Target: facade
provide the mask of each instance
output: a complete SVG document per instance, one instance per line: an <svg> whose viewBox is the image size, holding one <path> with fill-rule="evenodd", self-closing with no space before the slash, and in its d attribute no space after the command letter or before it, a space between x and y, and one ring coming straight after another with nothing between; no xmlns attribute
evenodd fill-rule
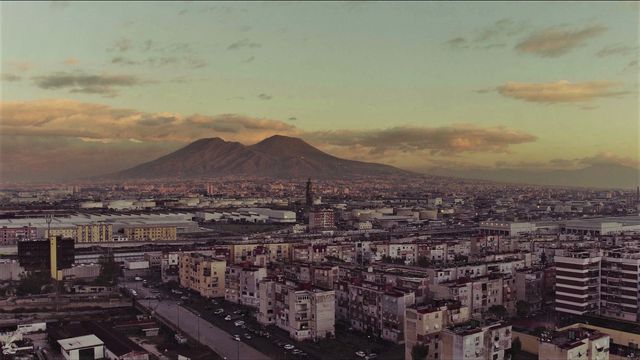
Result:
<svg viewBox="0 0 640 360"><path fill-rule="evenodd" d="M57 270L69 268L73 265L75 253L74 248L74 240L53 237L49 240L24 240L18 242L18 261L23 268L28 271L50 271L53 264Z"/></svg>
<svg viewBox="0 0 640 360"><path fill-rule="evenodd" d="M517 301L524 301L528 303L531 311L537 311L541 310L544 304L545 294L544 273L542 270L526 269L516 273L515 280L516 297Z"/></svg>
<svg viewBox="0 0 640 360"><path fill-rule="evenodd" d="M32 240L37 238L37 228L29 226L13 227L2 226L0 229L0 245L16 245L17 241L24 240Z"/></svg>
<svg viewBox="0 0 640 360"><path fill-rule="evenodd" d="M606 251L601 263L600 298L600 315L612 318L634 322L640 322L640 249L636 248L625 248Z"/></svg>
<svg viewBox="0 0 640 360"><path fill-rule="evenodd" d="M290 281L277 281L273 279L265 279L259 285L259 306L258 321L264 325L274 324L289 333L291 338L298 341L309 340L315 340L335 336L335 291L319 289L307 284L301 284Z"/></svg>
<svg viewBox="0 0 640 360"><path fill-rule="evenodd" d="M602 257L600 252L595 250L577 250L573 251L569 251L563 256L554 256L556 270L555 311L578 315L597 312L600 300L599 296L600 288L600 265Z"/></svg>
<svg viewBox="0 0 640 360"><path fill-rule="evenodd" d="M45 230L44 234L44 238L57 237L69 238L74 239L76 238L77 231L76 227L72 226L68 226L70 227L60 227L52 228L49 230Z"/></svg>
<svg viewBox="0 0 640 360"><path fill-rule="evenodd" d="M225 277L225 300L255 308L259 308L259 284L267 275L267 268L248 265L244 266L240 265L232 265L227 267Z"/></svg>
<svg viewBox="0 0 640 360"><path fill-rule="evenodd" d="M313 231L320 230L324 230L336 228L335 227L334 211L330 209L324 209L322 210L313 211L309 213L309 230Z"/></svg>
<svg viewBox="0 0 640 360"><path fill-rule="evenodd" d="M113 224L99 223L97 224L84 224L76 225L75 237L76 243L90 243L105 242L109 242L113 241Z"/></svg>
<svg viewBox="0 0 640 360"><path fill-rule="evenodd" d="M224 260L196 253L180 254L180 263L179 274L180 286L190 289L199 293L201 296L211 298L224 297L225 293L225 281L226 261Z"/></svg>
<svg viewBox="0 0 640 360"><path fill-rule="evenodd" d="M462 359L477 360L504 360L508 358L505 354L507 350L511 348L511 326L503 323L496 323L485 326L478 326L471 323L460 324L443 330L441 336L441 360L458 360Z"/></svg>
<svg viewBox="0 0 640 360"><path fill-rule="evenodd" d="M163 253L161 257L160 266L161 274L161 278L162 282L166 282L173 281L179 282L180 254L178 253Z"/></svg>
<svg viewBox="0 0 640 360"><path fill-rule="evenodd" d="M440 347L440 334L442 330L448 327L457 325L468 322L470 319L469 308L460 306L458 302L438 301L434 303L413 306L406 309L404 325L405 345L405 360L413 360L411 354L413 347L417 345L422 345L427 347L427 356L425 360L439 360L441 354L439 351Z"/></svg>
<svg viewBox="0 0 640 360"><path fill-rule="evenodd" d="M126 237L131 241L175 241L177 238L177 228L174 226L165 226L159 225L157 226L141 226L127 227L123 228L123 232L125 237Z"/></svg>

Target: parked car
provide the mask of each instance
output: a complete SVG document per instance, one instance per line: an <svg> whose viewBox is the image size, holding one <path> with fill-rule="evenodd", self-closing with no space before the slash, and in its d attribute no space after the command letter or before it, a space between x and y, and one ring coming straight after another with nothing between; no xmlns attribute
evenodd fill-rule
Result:
<svg viewBox="0 0 640 360"><path fill-rule="evenodd" d="M233 339L236 341L241 341L240 335L236 334L237 335L233 335Z"/></svg>
<svg viewBox="0 0 640 360"><path fill-rule="evenodd" d="M377 358L379 356L375 353L371 353L365 357L365 360L372 360Z"/></svg>
<svg viewBox="0 0 640 360"><path fill-rule="evenodd" d="M228 315L223 319L227 321L233 320L231 319L233 318L229 315Z"/></svg>
<svg viewBox="0 0 640 360"><path fill-rule="evenodd" d="M293 345L289 344L285 344L284 347L285 350L293 350L295 347Z"/></svg>
<svg viewBox="0 0 640 360"><path fill-rule="evenodd" d="M244 321L240 320L238 320L234 322L234 324L236 327L244 325Z"/></svg>
<svg viewBox="0 0 640 360"><path fill-rule="evenodd" d="M219 315L220 315L224 313L224 309L217 309L214 313L214 314Z"/></svg>
<svg viewBox="0 0 640 360"><path fill-rule="evenodd" d="M358 351L354 354L357 356L363 358L367 355L366 354L364 351Z"/></svg>
<svg viewBox="0 0 640 360"><path fill-rule="evenodd" d="M245 332L244 337L247 339L251 339L252 337L250 334L246 333Z"/></svg>

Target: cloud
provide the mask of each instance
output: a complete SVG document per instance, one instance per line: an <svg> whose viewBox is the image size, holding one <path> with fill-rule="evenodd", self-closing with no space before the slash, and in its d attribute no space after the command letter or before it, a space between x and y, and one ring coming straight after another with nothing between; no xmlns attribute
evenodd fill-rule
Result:
<svg viewBox="0 0 640 360"><path fill-rule="evenodd" d="M597 165L618 165L638 168L640 165L639 160L628 157L620 156L610 152L601 152L593 156L581 158L576 160L579 164L592 166Z"/></svg>
<svg viewBox="0 0 640 360"><path fill-rule="evenodd" d="M527 28L527 25L523 23L518 23L510 19L502 19L479 29L474 34L464 37L458 36L447 41L444 43L454 49L476 48L477 49L490 49L506 47L506 42L514 36L519 34Z"/></svg>
<svg viewBox="0 0 640 360"><path fill-rule="evenodd" d="M227 47L227 50L236 50L244 48L256 48L261 47L261 44L253 42L248 39L242 39L244 40L237 41L231 44Z"/></svg>
<svg viewBox="0 0 640 360"><path fill-rule="evenodd" d="M7 73L2 73L0 76L1 81L6 82L14 82L19 81L23 78L21 76L13 74Z"/></svg>
<svg viewBox="0 0 640 360"><path fill-rule="evenodd" d="M499 153L508 152L510 146L535 141L536 137L530 134L502 127L483 128L472 125L463 124L459 125L432 128L426 127L414 127L408 126L377 130L356 131L352 130L323 131L304 134L305 139L315 142L334 146L351 147L356 146L367 150L371 154L383 154L389 151L395 151L407 154L417 151L426 151L432 155L438 155L468 152L494 152Z"/></svg>
<svg viewBox="0 0 640 360"><path fill-rule="evenodd" d="M578 30L569 30L564 28L556 27L548 28L530 35L516 45L515 50L521 53L530 54L542 57L558 57L565 54L578 47L584 45L586 41L605 32L608 28L598 25L591 25Z"/></svg>
<svg viewBox="0 0 640 360"><path fill-rule="evenodd" d="M604 57L616 55L624 56L637 54L638 50L638 46L633 47L617 44L619 45L614 45L608 46L602 49L595 54L599 57Z"/></svg>
<svg viewBox="0 0 640 360"><path fill-rule="evenodd" d="M563 103L592 101L598 98L620 96L630 92L619 89L620 84L607 81L593 81L578 83L572 83L568 81L562 80L561 81L546 83L527 83L509 82L496 88L497 92L504 96L526 101L545 103Z"/></svg>
<svg viewBox="0 0 640 360"><path fill-rule="evenodd" d="M255 57L254 56L250 56L250 57L240 62L245 63L249 63L254 61L255 59Z"/></svg>
<svg viewBox="0 0 640 360"><path fill-rule="evenodd" d="M117 40L116 40L111 47L107 49L109 51L126 52L132 49L133 48L133 44L131 40L127 38L121 38Z"/></svg>
<svg viewBox="0 0 640 360"><path fill-rule="evenodd" d="M456 37L446 41L445 44L451 47L452 48L468 48L468 43L466 39L462 37Z"/></svg>
<svg viewBox="0 0 640 360"><path fill-rule="evenodd" d="M78 59L72 57L70 58L65 59L64 64L69 65L77 65L79 63Z"/></svg>
<svg viewBox="0 0 640 360"><path fill-rule="evenodd" d="M214 136L221 133L225 133L225 139L251 143L273 134L294 135L300 132L294 126L278 120L254 118L238 114L223 114L211 116L198 114L186 115L165 112L149 113L128 109L114 108L107 105L79 102L74 100L59 99L52 100L18 101L0 103L0 111L2 118L0 125L0 132L7 135L69 137L100 140L111 139L136 139L140 141L174 142L185 143L204 137Z"/></svg>
<svg viewBox="0 0 640 360"><path fill-rule="evenodd" d="M298 120L297 117L289 117L288 120L291 121L297 121Z"/></svg>
<svg viewBox="0 0 640 360"><path fill-rule="evenodd" d="M262 93L258 95L258 98L264 100L271 100L272 98L272 96L264 93Z"/></svg>
<svg viewBox="0 0 640 360"><path fill-rule="evenodd" d="M49 75L33 77L35 85L43 89L55 90L56 89L69 89L69 92L74 93L100 94L107 96L113 96L117 95L116 87L130 87L146 83L134 76L128 75L95 75L79 73L71 73L59 72Z"/></svg>
<svg viewBox="0 0 640 360"><path fill-rule="evenodd" d="M638 71L639 69L639 64L637 59L635 60L633 60L628 63L623 70L624 71L631 71L629 70Z"/></svg>
<svg viewBox="0 0 640 360"><path fill-rule="evenodd" d="M25 72L30 70L35 67L34 66L31 62L23 61L8 61L7 64L10 69L20 72Z"/></svg>

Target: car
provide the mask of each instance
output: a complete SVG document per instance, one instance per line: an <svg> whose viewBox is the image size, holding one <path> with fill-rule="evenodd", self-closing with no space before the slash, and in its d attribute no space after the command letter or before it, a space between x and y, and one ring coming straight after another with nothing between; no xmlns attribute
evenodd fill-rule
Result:
<svg viewBox="0 0 640 360"><path fill-rule="evenodd" d="M229 315L228 315L223 319L227 321L233 320L231 319L233 318Z"/></svg>
<svg viewBox="0 0 640 360"><path fill-rule="evenodd" d="M283 346L285 350L293 350L295 347L293 345L289 344L286 344Z"/></svg>
<svg viewBox="0 0 640 360"><path fill-rule="evenodd" d="M237 314L243 313L242 312L242 310L237 310L232 313Z"/></svg>
<svg viewBox="0 0 640 360"><path fill-rule="evenodd" d="M236 334L237 335L233 335L233 339L236 341L241 341L240 335Z"/></svg>
<svg viewBox="0 0 640 360"><path fill-rule="evenodd" d="M292 349L292 353L298 355L296 354L301 354L302 352L302 351L298 349L294 349L293 351Z"/></svg>
<svg viewBox="0 0 640 360"><path fill-rule="evenodd" d="M133 279L136 281L143 281L143 279L141 277L137 276Z"/></svg>
<svg viewBox="0 0 640 360"><path fill-rule="evenodd" d="M216 300L212 300L211 303L214 305L218 305L218 302Z"/></svg>
<svg viewBox="0 0 640 360"><path fill-rule="evenodd" d="M244 321L240 320L238 320L234 322L234 324L236 327L244 325Z"/></svg>
<svg viewBox="0 0 640 360"><path fill-rule="evenodd" d="M251 339L252 337L250 334L246 333L245 332L244 337L247 339Z"/></svg>
<svg viewBox="0 0 640 360"><path fill-rule="evenodd" d="M219 309L215 310L214 314L219 315L224 313L224 309Z"/></svg>
<svg viewBox="0 0 640 360"><path fill-rule="evenodd" d="M187 300L190 298L187 296L181 296L180 299L183 300Z"/></svg>
<svg viewBox="0 0 640 360"><path fill-rule="evenodd" d="M371 353L365 357L365 360L372 360L377 358L379 356L375 353Z"/></svg>
<svg viewBox="0 0 640 360"><path fill-rule="evenodd" d="M354 354L357 356L363 358L367 355L366 354L364 351L358 351Z"/></svg>

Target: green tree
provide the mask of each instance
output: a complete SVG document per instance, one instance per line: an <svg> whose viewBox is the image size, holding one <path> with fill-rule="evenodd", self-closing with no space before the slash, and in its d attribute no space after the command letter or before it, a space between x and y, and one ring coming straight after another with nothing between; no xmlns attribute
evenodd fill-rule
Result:
<svg viewBox="0 0 640 360"><path fill-rule="evenodd" d="M18 285L16 289L18 295L33 295L42 293L44 287L51 284L51 280L49 272L45 271L31 271L21 275Z"/></svg>
<svg viewBox="0 0 640 360"><path fill-rule="evenodd" d="M417 261L417 265L421 267L428 267L431 265L431 261L425 256L420 256Z"/></svg>
<svg viewBox="0 0 640 360"><path fill-rule="evenodd" d="M540 263L544 265L545 267L547 263L547 256L545 252L543 251L540 256Z"/></svg>
<svg viewBox="0 0 640 360"><path fill-rule="evenodd" d="M412 347L411 352L412 360L425 360L429 352L428 346L423 344L416 344Z"/></svg>
<svg viewBox="0 0 640 360"><path fill-rule="evenodd" d="M518 300L516 303L516 310L518 317L525 317L529 315L530 311L530 304L527 302L522 300Z"/></svg>
<svg viewBox="0 0 640 360"><path fill-rule="evenodd" d="M507 315L507 309L502 305L493 305L488 309L488 313L500 319L504 319Z"/></svg>
<svg viewBox="0 0 640 360"><path fill-rule="evenodd" d="M97 284L108 286L112 286L116 284L120 272L120 268L119 264L115 260L113 254L107 254L103 255L99 258L100 272L96 280Z"/></svg>

